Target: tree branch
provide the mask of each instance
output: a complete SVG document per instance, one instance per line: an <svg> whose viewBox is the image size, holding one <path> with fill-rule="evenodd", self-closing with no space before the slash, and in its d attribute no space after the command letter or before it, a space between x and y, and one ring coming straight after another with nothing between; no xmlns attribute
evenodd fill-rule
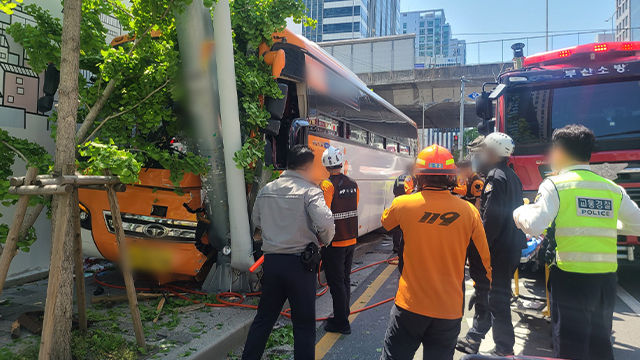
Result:
<svg viewBox="0 0 640 360"><path fill-rule="evenodd" d="M156 93L166 86L171 80L167 80L166 82L159 87L150 93L144 98L133 106L127 109L106 117L82 143L86 142L94 136L101 128L107 121L124 114L136 108L147 100Z"/></svg>
<svg viewBox="0 0 640 360"><path fill-rule="evenodd" d="M117 2L107 1L111 5L116 7L126 14L131 18L133 19L134 17L127 9Z"/></svg>
<svg viewBox="0 0 640 360"><path fill-rule="evenodd" d="M23 154L17 149L13 146L6 142L7 141L2 140L2 143L10 149L26 162L28 164L29 162L25 155Z"/></svg>
<svg viewBox="0 0 640 360"><path fill-rule="evenodd" d="M98 89L97 93L100 93L102 82L102 78L101 76L98 80Z"/></svg>
<svg viewBox="0 0 640 360"><path fill-rule="evenodd" d="M79 141L85 137L91 127L94 123L106 102L115 89L118 78L113 77L107 84L104 90L94 105L90 110L76 134L77 141ZM154 25L152 25L144 31L140 37L136 37L136 40L128 53L129 57L135 48L144 36L152 29ZM175 0L171 0L164 13L158 22L162 21L168 14ZM87 139L91 138L94 132Z"/></svg>
<svg viewBox="0 0 640 360"><path fill-rule="evenodd" d="M144 37L155 25L151 25L143 32L141 36L136 36L136 40L133 45L128 54L130 56L135 48ZM160 23L168 14L174 2L174 0L171 0L165 11L158 21L156 23Z"/></svg>
<svg viewBox="0 0 640 360"><path fill-rule="evenodd" d="M117 80L116 78L112 78L107 84L104 90L96 102L90 110L76 134L76 139L79 140L84 138L95 121L100 112L106 103L108 99L115 89L115 87Z"/></svg>

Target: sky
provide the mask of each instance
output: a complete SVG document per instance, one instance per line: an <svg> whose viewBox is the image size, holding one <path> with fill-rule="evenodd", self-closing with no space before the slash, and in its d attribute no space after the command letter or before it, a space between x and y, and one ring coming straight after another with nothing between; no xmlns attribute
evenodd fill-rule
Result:
<svg viewBox="0 0 640 360"><path fill-rule="evenodd" d="M453 36L467 41L467 63L489 62L500 61L503 55L506 62L512 58L511 45L516 42L527 43L525 36L543 36L545 29L545 0L495 0L491 1L475 0L401 0L401 11L444 9L447 21L451 26ZM549 0L549 29L550 33L549 48L557 49L577 45L578 35L559 35L563 33L573 33L581 31L611 29L611 22L605 22L615 11L615 0ZM529 39L528 45L525 49L525 55L545 51L545 38ZM595 34L580 34L579 40L581 44L594 42ZM483 43L479 45L480 54L478 57L478 41L518 38L522 38L518 40L505 40L503 47L501 42ZM532 34L498 34L505 32L527 32ZM560 34L553 37L553 48L551 42L551 34ZM485 35L467 35L479 33L492 33Z"/></svg>

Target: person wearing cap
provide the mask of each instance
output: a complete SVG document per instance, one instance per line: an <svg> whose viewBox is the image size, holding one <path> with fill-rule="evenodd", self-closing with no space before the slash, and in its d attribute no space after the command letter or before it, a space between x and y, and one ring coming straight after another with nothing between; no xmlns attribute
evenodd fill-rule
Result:
<svg viewBox="0 0 640 360"><path fill-rule="evenodd" d="M479 209L480 205L482 190L484 186L484 182L480 176L472 169L472 163L470 159L464 159L457 164L459 173L458 178L458 185L454 188L453 192L458 195L463 199L473 204Z"/></svg>
<svg viewBox="0 0 640 360"><path fill-rule="evenodd" d="M536 236L545 232L555 250L549 278L551 303L552 330L555 358L585 360L589 359L614 360L611 338L613 313L616 300L617 284L617 235L640 236L640 210L623 189L615 183L592 172L589 163L596 139L592 131L581 125L568 125L554 131L549 159L552 170L559 174L546 178L541 184L534 204L521 206L512 213L517 226L528 234Z"/></svg>
<svg viewBox="0 0 640 360"><path fill-rule="evenodd" d="M312 272L304 256L310 246L314 248L329 244L334 237L335 227L331 211L326 205L321 189L313 181L313 165L315 156L312 150L304 145L294 145L287 155L287 168L278 179L267 184L259 191L253 209L252 218L257 232L261 233L263 241L262 249L264 253L263 275L261 280L262 292L256 315L250 327L241 360L260 360L274 325L278 318L287 299L291 307L291 318L294 330L294 358L299 359L310 360L315 358L316 316L315 300L317 280L316 265Z"/></svg>
<svg viewBox="0 0 640 360"><path fill-rule="evenodd" d="M351 282L350 277L352 264L358 232L358 213L359 191L357 183L350 177L342 173L344 156L340 149L331 146L323 152L322 162L329 174L329 178L324 180L321 184L326 204L332 211L335 224L335 235L330 245L322 248L322 264L333 301L334 315L327 320L324 330L328 332L335 332L345 334L351 334L351 328L348 318L350 311Z"/></svg>
<svg viewBox="0 0 640 360"><path fill-rule="evenodd" d="M491 351L491 355L506 356L514 354L515 336L511 318L511 308L512 280L520 261L522 249L527 247L526 236L513 222L513 211L523 204L522 182L507 163L514 150L515 145L511 137L503 133L495 132L486 136L480 157L481 167L486 170L487 176L481 197L480 211L491 254L492 284L490 291L476 287L470 306L475 306L475 313L472 326L465 336L459 339L456 347L459 351L470 354L478 353L481 342L490 329L492 329L495 348ZM470 257L474 256L478 249L471 244L468 251ZM472 272L478 271L471 263L468 271Z"/></svg>
<svg viewBox="0 0 640 360"><path fill-rule="evenodd" d="M449 150L437 145L432 145L421 151L416 160L417 193L396 197L390 207L385 210L380 221L387 231L398 227L404 232L405 252L405 266L400 278L394 306L391 311L389 325L386 332L381 360L412 360L419 346L423 346L425 359L446 360L453 359L457 337L460 331L464 302L465 263L469 244L474 243L478 251L468 260L475 268L484 270L473 273L472 277L478 288L488 291L490 287L491 271L489 249L479 212L473 205L451 194L451 189L455 186L456 172L455 162Z"/></svg>

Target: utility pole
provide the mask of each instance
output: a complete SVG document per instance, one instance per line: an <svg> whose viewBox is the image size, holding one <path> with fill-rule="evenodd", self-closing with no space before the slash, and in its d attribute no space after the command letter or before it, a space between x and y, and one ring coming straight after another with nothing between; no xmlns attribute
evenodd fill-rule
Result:
<svg viewBox="0 0 640 360"><path fill-rule="evenodd" d="M237 186L244 182L244 171L236 166L231 166L234 162L235 153L242 148L242 139L237 96L235 65L233 50L230 5L229 0L218 0L213 13L214 31L214 38L217 52L216 59L218 82L219 87L225 91L219 91L221 120L223 135L224 163L230 165L225 167L226 185L228 198L231 244L231 266L235 269L246 273L254 262L252 253L253 249L253 242L249 225L249 212L246 199L246 190L244 186ZM235 283L236 289L243 289L244 283Z"/></svg>
<svg viewBox="0 0 640 360"><path fill-rule="evenodd" d="M618 9L618 7L616 7L616 9L612 15L607 19L606 18L605 22L611 22L611 26L612 36L613 40L615 40L616 32L615 34L614 27L614 17L616 16ZM603 32L603 35L605 35L605 40L606 38L606 32Z"/></svg>
<svg viewBox="0 0 640 360"><path fill-rule="evenodd" d="M463 160L463 154L464 132L464 107L465 85L465 80L464 75L461 79L460 103L460 124L459 135L458 150L460 151L459 156L459 160Z"/></svg>
<svg viewBox="0 0 640 360"><path fill-rule="evenodd" d="M421 147L424 148L426 145L426 137L425 132L426 134L425 125L425 105L424 101L421 103L422 107L422 143Z"/></svg>
<svg viewBox="0 0 640 360"><path fill-rule="evenodd" d="M209 243L218 250L215 269L210 272L201 288L208 292L228 291L232 287L230 247L230 227L228 198L221 123L217 71L214 54L209 54L203 67L202 54L203 44L214 43L214 31L210 10L204 6L202 0L194 0L180 13L176 15L176 27L179 44L186 89L188 95L188 106L189 116L197 135L196 144L201 155L207 160L208 173L201 181L207 197L207 212L212 220L208 231ZM236 168L232 162L229 167Z"/></svg>
<svg viewBox="0 0 640 360"><path fill-rule="evenodd" d="M549 2L550 1L546 0L546 33L545 37L546 45L546 50L544 51L549 51L549 43L548 39L549 33Z"/></svg>

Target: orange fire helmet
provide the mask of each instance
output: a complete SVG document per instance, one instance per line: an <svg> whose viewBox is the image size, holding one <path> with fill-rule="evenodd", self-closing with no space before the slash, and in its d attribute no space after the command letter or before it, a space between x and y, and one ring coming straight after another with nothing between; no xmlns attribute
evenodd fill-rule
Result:
<svg viewBox="0 0 640 360"><path fill-rule="evenodd" d="M456 175L457 168L455 164L455 161L451 153L445 148L435 144L423 149L418 155L416 160L415 175Z"/></svg>

